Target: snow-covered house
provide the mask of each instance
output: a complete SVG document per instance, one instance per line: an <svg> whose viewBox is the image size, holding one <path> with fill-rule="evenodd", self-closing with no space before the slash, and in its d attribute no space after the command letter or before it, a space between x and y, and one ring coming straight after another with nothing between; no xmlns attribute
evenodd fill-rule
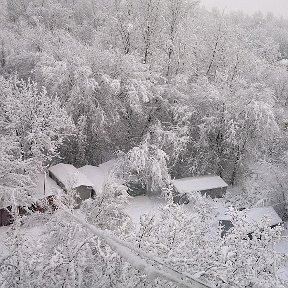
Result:
<svg viewBox="0 0 288 288"><path fill-rule="evenodd" d="M266 207L258 207L249 209L245 209L239 212L243 221L242 226L243 229L247 235L251 236L254 231L258 229L263 229L266 225L272 228L282 223L282 220L272 206L268 206ZM217 216L219 223L222 227L222 232L221 237L227 234L228 230L234 226L232 223L232 217L228 210L222 210L220 209Z"/></svg>
<svg viewBox="0 0 288 288"><path fill-rule="evenodd" d="M75 191L77 196L75 200L79 204L84 200L93 197L95 192L93 187L93 183L79 170L71 164L65 164L61 163L48 168L50 178L52 178L57 184L60 187L66 192L71 191Z"/></svg>
<svg viewBox="0 0 288 288"><path fill-rule="evenodd" d="M197 192L197 191L204 195L205 194L210 197L213 198L222 198L225 193L228 186L228 185L221 177L213 175L208 175L206 176L190 177L179 179L174 180L173 183L175 189L179 196L177 197L188 196L192 193Z"/></svg>

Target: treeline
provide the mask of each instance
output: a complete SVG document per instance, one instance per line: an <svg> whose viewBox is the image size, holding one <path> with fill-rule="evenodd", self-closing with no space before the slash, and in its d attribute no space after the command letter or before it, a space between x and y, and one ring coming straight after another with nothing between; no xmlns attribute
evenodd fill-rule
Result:
<svg viewBox="0 0 288 288"><path fill-rule="evenodd" d="M283 156L286 150L286 113L288 100L288 71L279 61L288 57L288 20L275 18L271 15L256 14L251 17L240 13L224 14L216 10L209 12L201 8L198 1L180 0L62 0L20 0L8 0L1 4L0 55L0 72L6 82L19 90L18 79L26 85L36 85L40 91L45 87L44 95L50 99L45 105L47 110L56 105L69 119L69 134L61 121L50 125L59 116L51 114L45 123L37 124L52 140L51 131L57 126L65 135L57 145L57 150L48 162L40 160L42 166L59 160L80 166L86 164L96 165L124 153L130 165L130 172L136 180L153 192L169 183L169 176L178 177L215 172L231 184L240 183L243 178L249 176L250 166L261 161L278 168L283 165ZM36 155L30 150L30 154L22 151L23 161ZM50 149L41 147L38 152L46 155ZM17 78L10 78L16 74Z"/></svg>

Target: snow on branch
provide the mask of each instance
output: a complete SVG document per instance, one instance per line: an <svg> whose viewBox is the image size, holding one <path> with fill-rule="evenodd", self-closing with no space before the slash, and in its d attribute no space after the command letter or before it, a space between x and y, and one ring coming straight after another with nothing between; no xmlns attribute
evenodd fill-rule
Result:
<svg viewBox="0 0 288 288"><path fill-rule="evenodd" d="M212 286L202 282L198 280L187 274L182 273L172 269L168 267L160 260L155 258L154 256L140 250L110 234L86 222L82 219L73 214L69 211L65 210L72 218L85 227L91 232L98 237L103 239L108 245L135 268L140 271L142 271L151 279L158 277L160 277L175 283L180 287L197 288L212 288ZM143 258L146 258L153 261L155 263L162 265L163 269L160 269L154 266L147 263Z"/></svg>

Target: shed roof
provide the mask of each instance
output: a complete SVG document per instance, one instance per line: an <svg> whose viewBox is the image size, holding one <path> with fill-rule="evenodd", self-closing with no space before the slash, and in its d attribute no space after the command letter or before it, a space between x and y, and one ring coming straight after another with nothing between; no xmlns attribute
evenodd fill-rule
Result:
<svg viewBox="0 0 288 288"><path fill-rule="evenodd" d="M262 221L264 217L266 217L268 222L266 223L270 225L268 226L273 226L278 224L282 222L282 220L272 206L267 206L269 207L261 207L249 209L246 213L248 218L255 223L260 224L261 224Z"/></svg>
<svg viewBox="0 0 288 288"><path fill-rule="evenodd" d="M288 59L281 59L279 62L279 64L284 66L288 66Z"/></svg>
<svg viewBox="0 0 288 288"><path fill-rule="evenodd" d="M188 193L213 189L226 187L229 185L219 176L212 175L208 175L206 176L190 177L179 179L177 179L173 181L174 186L179 193Z"/></svg>
<svg viewBox="0 0 288 288"><path fill-rule="evenodd" d="M60 163L49 168L49 171L63 184L66 189L71 189L83 186L93 187L93 183L82 173L77 168L70 164L66 164Z"/></svg>
<svg viewBox="0 0 288 288"><path fill-rule="evenodd" d="M243 210L238 213L242 214L244 218L247 225L246 229L248 233L252 233L255 228L256 227L263 228L268 225L269 227L282 223L282 220L272 206L269 206L265 207L259 207L248 209ZM223 210L220 210L217 217L219 221L224 220L232 221L232 217L227 209Z"/></svg>
<svg viewBox="0 0 288 288"><path fill-rule="evenodd" d="M103 191L104 186L113 167L115 163L115 159L113 159L109 161L101 164L99 166L95 166L87 165L80 168L78 170L82 173L92 182L94 190L98 193L102 193Z"/></svg>

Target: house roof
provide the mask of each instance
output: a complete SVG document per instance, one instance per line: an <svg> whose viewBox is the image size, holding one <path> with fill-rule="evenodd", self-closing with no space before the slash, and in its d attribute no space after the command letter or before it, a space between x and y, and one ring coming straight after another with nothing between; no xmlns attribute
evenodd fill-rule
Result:
<svg viewBox="0 0 288 288"><path fill-rule="evenodd" d="M278 224L283 222L279 216L272 206L267 206L269 207L259 207L255 208L247 209L240 211L239 212L240 216L242 214L245 220L247 233L249 233L253 232L256 227L261 228L263 228L268 225L270 227ZM228 209L221 210L220 209L217 217L219 221L224 220L230 221L233 219L232 218L228 210Z"/></svg>
<svg viewBox="0 0 288 288"><path fill-rule="evenodd" d="M92 182L94 190L98 193L102 193L104 188L104 186L113 167L115 163L115 160L110 160L110 161L103 163L98 166L95 166L87 165L80 168L78 170L82 173Z"/></svg>
<svg viewBox="0 0 288 288"><path fill-rule="evenodd" d="M207 176L189 177L187 178L177 179L173 181L174 186L179 193L189 193L198 191L202 191L212 189L227 187L228 185L221 177L213 175L209 175Z"/></svg>
<svg viewBox="0 0 288 288"><path fill-rule="evenodd" d="M83 186L93 187L93 183L80 171L77 168L70 164L66 164L60 163L49 168L49 171L63 184L66 189L71 189Z"/></svg>

